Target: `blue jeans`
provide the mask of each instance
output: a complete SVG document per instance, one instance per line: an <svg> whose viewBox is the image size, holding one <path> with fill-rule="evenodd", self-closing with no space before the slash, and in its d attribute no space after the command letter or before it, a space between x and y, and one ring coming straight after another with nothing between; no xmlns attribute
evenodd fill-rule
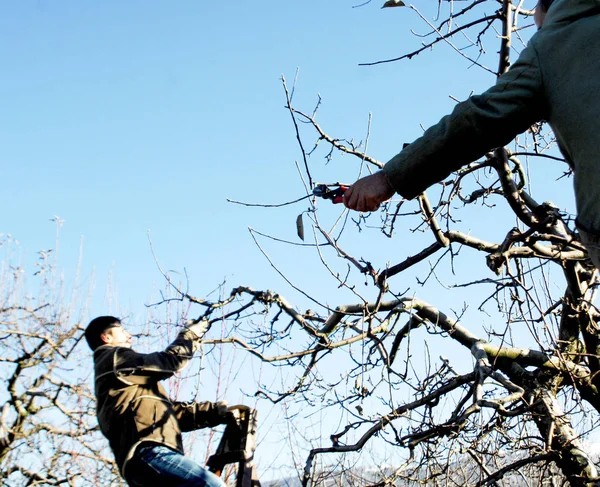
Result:
<svg viewBox="0 0 600 487"><path fill-rule="evenodd" d="M141 446L126 466L126 480L131 487L226 487L225 483L217 476L184 456L180 453L162 445Z"/></svg>

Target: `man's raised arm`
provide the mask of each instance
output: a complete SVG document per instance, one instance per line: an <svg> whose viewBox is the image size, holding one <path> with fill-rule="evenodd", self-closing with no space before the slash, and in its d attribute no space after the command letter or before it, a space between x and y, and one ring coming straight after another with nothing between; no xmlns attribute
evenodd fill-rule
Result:
<svg viewBox="0 0 600 487"><path fill-rule="evenodd" d="M168 378L185 367L201 343L201 339L210 327L209 321L201 321L188 326L181 331L173 342L163 351L145 354L126 348L116 348L113 358L113 371L123 382L134 384L145 384L162 380Z"/></svg>
<svg viewBox="0 0 600 487"><path fill-rule="evenodd" d="M452 172L476 160L492 149L507 144L517 135L547 115L547 103L542 92L542 79L534 43L535 35L528 47L524 49L519 58L507 72L498 78L497 84L481 95L474 96L456 106L452 113L430 128L422 136L406 147L386 164L381 172L360 179L344 193L344 204L350 209L361 211L374 211L395 192L408 199L414 198L432 185L445 179Z"/></svg>

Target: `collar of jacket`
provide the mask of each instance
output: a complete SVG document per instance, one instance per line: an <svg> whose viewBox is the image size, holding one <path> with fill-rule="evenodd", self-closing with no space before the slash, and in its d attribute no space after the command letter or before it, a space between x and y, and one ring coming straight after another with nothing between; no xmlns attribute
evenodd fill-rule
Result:
<svg viewBox="0 0 600 487"><path fill-rule="evenodd" d="M571 22L577 19L600 13L600 0L555 0L547 12L544 22L544 28L551 24L568 21Z"/></svg>

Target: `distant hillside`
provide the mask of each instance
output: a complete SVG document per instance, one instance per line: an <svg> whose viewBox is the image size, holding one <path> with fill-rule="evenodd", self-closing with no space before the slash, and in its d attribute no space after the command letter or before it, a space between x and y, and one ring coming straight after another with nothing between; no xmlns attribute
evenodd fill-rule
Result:
<svg viewBox="0 0 600 487"><path fill-rule="evenodd" d="M336 471L327 475L323 474L321 479L314 487L363 487L376 484L386 477L391 480L394 472L392 468L380 470L354 469L342 472ZM543 479L561 483L564 478L554 465L551 472L545 469L542 473L533 466L529 466L519 470L507 473L496 485L509 487L528 487L532 485L543 485L539 482ZM463 456L459 462L455 462L449 465L448 472L441 473L453 485L474 485L481 480L481 467L469 456ZM424 480L431 472L424 467L412 469L407 469L402 472L404 478L397 477L389 486L400 487L422 487L427 484ZM263 487L301 487L301 482L296 476L261 483ZM597 452L598 448L596 444L590 444L590 451L594 461L598 463L599 456ZM521 458L514 458L506 457L501 460L501 465L510 465ZM489 471L495 472L501 467L489 465Z"/></svg>

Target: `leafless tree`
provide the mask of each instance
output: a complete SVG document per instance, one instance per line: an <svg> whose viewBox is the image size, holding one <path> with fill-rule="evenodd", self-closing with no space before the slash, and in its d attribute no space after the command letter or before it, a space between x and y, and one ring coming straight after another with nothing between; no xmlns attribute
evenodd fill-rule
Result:
<svg viewBox="0 0 600 487"><path fill-rule="evenodd" d="M18 244L9 237L0 237L0 249L5 254L0 263L0 415L0 476L2 485L9 487L26 486L50 486L123 485L118 478L115 463L96 431L95 402L90 387L89 368L81 368L82 358L89 359L85 344L79 345L83 335L82 320L88 296L80 291L78 281L66 282L57 268L53 250L40 251L35 273L27 269L20 254Z"/></svg>
<svg viewBox="0 0 600 487"><path fill-rule="evenodd" d="M598 312L594 304L599 275L587 260L570 215L548 202L538 204L528 176L538 159L561 159L553 150L553 137L543 125L535 126L507 147L495 149L410 202L394 199L376 213L359 216L333 210L311 194L323 171L322 155L332 167L352 156L362 172L379 168L384 164L367 152L371 124L363 141L331 135L336 127L322 127L316 116L325 109L319 98L316 107L303 111L292 104L294 89L284 81L285 98L302 157L298 168L305 186L308 207L296 221L303 251L310 247L323 272L320 281L330 283L332 297L323 294L323 286L297 285L268 253L263 242L287 245L280 236L250 231L268 262L293 289L294 299L304 303L301 309L280 293L240 286L214 299L196 297L187 285L164 273L168 287L156 304L167 308L163 324L204 319L221 324L221 333L204 342L205 352L230 346L283 373L278 381L264 379L257 385L245 383L243 388L263 401L285 406L290 437L295 436L298 447L293 451L303 486L312 485L592 485L600 481L593 455L584 439L597 431L599 404ZM19 268L3 268L2 339L6 346L2 422L2 469L6 485L75 485L83 472L107 479L116 473L94 435L90 392L65 378L82 331L74 331L79 320L72 308L56 307L58 294L44 288L35 300L19 294ZM516 0L441 1L431 16L411 6L402 7L426 27L423 46L388 61L404 62L444 44L468 61L496 75L509 68L511 54L523 45L521 28L530 23L530 13ZM360 234L380 236L381 246L360 247ZM473 214L495 222L490 238ZM61 426L48 427L47 416L62 418ZM297 202L272 211L297 211ZM298 241L289 242L289 255L298 250ZM414 245L386 244L410 239ZM568 178L563 178L564 191L570 191ZM327 304L341 295L340 305Z"/></svg>
<svg viewBox="0 0 600 487"><path fill-rule="evenodd" d="M296 401L305 418L325 410L328 424L340 426L327 438L306 434L306 443L312 445L303 470L302 485L331 485L337 472L352 472L346 453L373 450L380 476L371 485L516 485L516 479L539 485L591 485L600 481L596 464L583 439L598 428L600 374L598 312L594 304L599 275L587 259L571 215L549 202L537 203L528 175L538 160L561 160L547 126L537 124L506 147L497 148L419 196L415 202L394 199L376 213L357 216L341 212L330 222L331 212L311 194L322 168L320 154L332 165L343 155L355 156L361 171L376 170L384 164L366 152L371 124L363 141L335 136L318 122L322 99L311 110L301 110L292 105L294 89L283 79L285 95L302 158L298 166L305 186L309 207L297 221L299 237L305 239L308 220L313 231L312 245L327 277L350 296L344 305L327 306L330 299L307 288L297 289L312 308L302 313L279 294L242 287L233 290L229 302L236 302L237 310L226 317L233 323L230 335L218 341L240 347L265 362L295 370L295 380L284 388L261 386L256 394L275 403ZM392 59L367 63L404 62L442 45L449 46L461 57L497 76L506 71L528 35L521 28L533 23L521 0L440 1L433 20L414 6L402 7L425 27L422 47ZM393 239L408 228L422 247L403 257L401 244L383 260L381 247L357 248L355 229ZM478 225L468 216L476 214L495 222L494 240L478 235ZM182 291L179 297L204 305L208 317L216 303L201 302ZM261 246L261 239L275 238L250 231L273 267L280 269ZM381 452L401 451L400 460L383 458ZM571 191L568 176L555 183L565 191ZM261 322L247 318L257 313L265 319ZM433 350L445 350L438 360Z"/></svg>

